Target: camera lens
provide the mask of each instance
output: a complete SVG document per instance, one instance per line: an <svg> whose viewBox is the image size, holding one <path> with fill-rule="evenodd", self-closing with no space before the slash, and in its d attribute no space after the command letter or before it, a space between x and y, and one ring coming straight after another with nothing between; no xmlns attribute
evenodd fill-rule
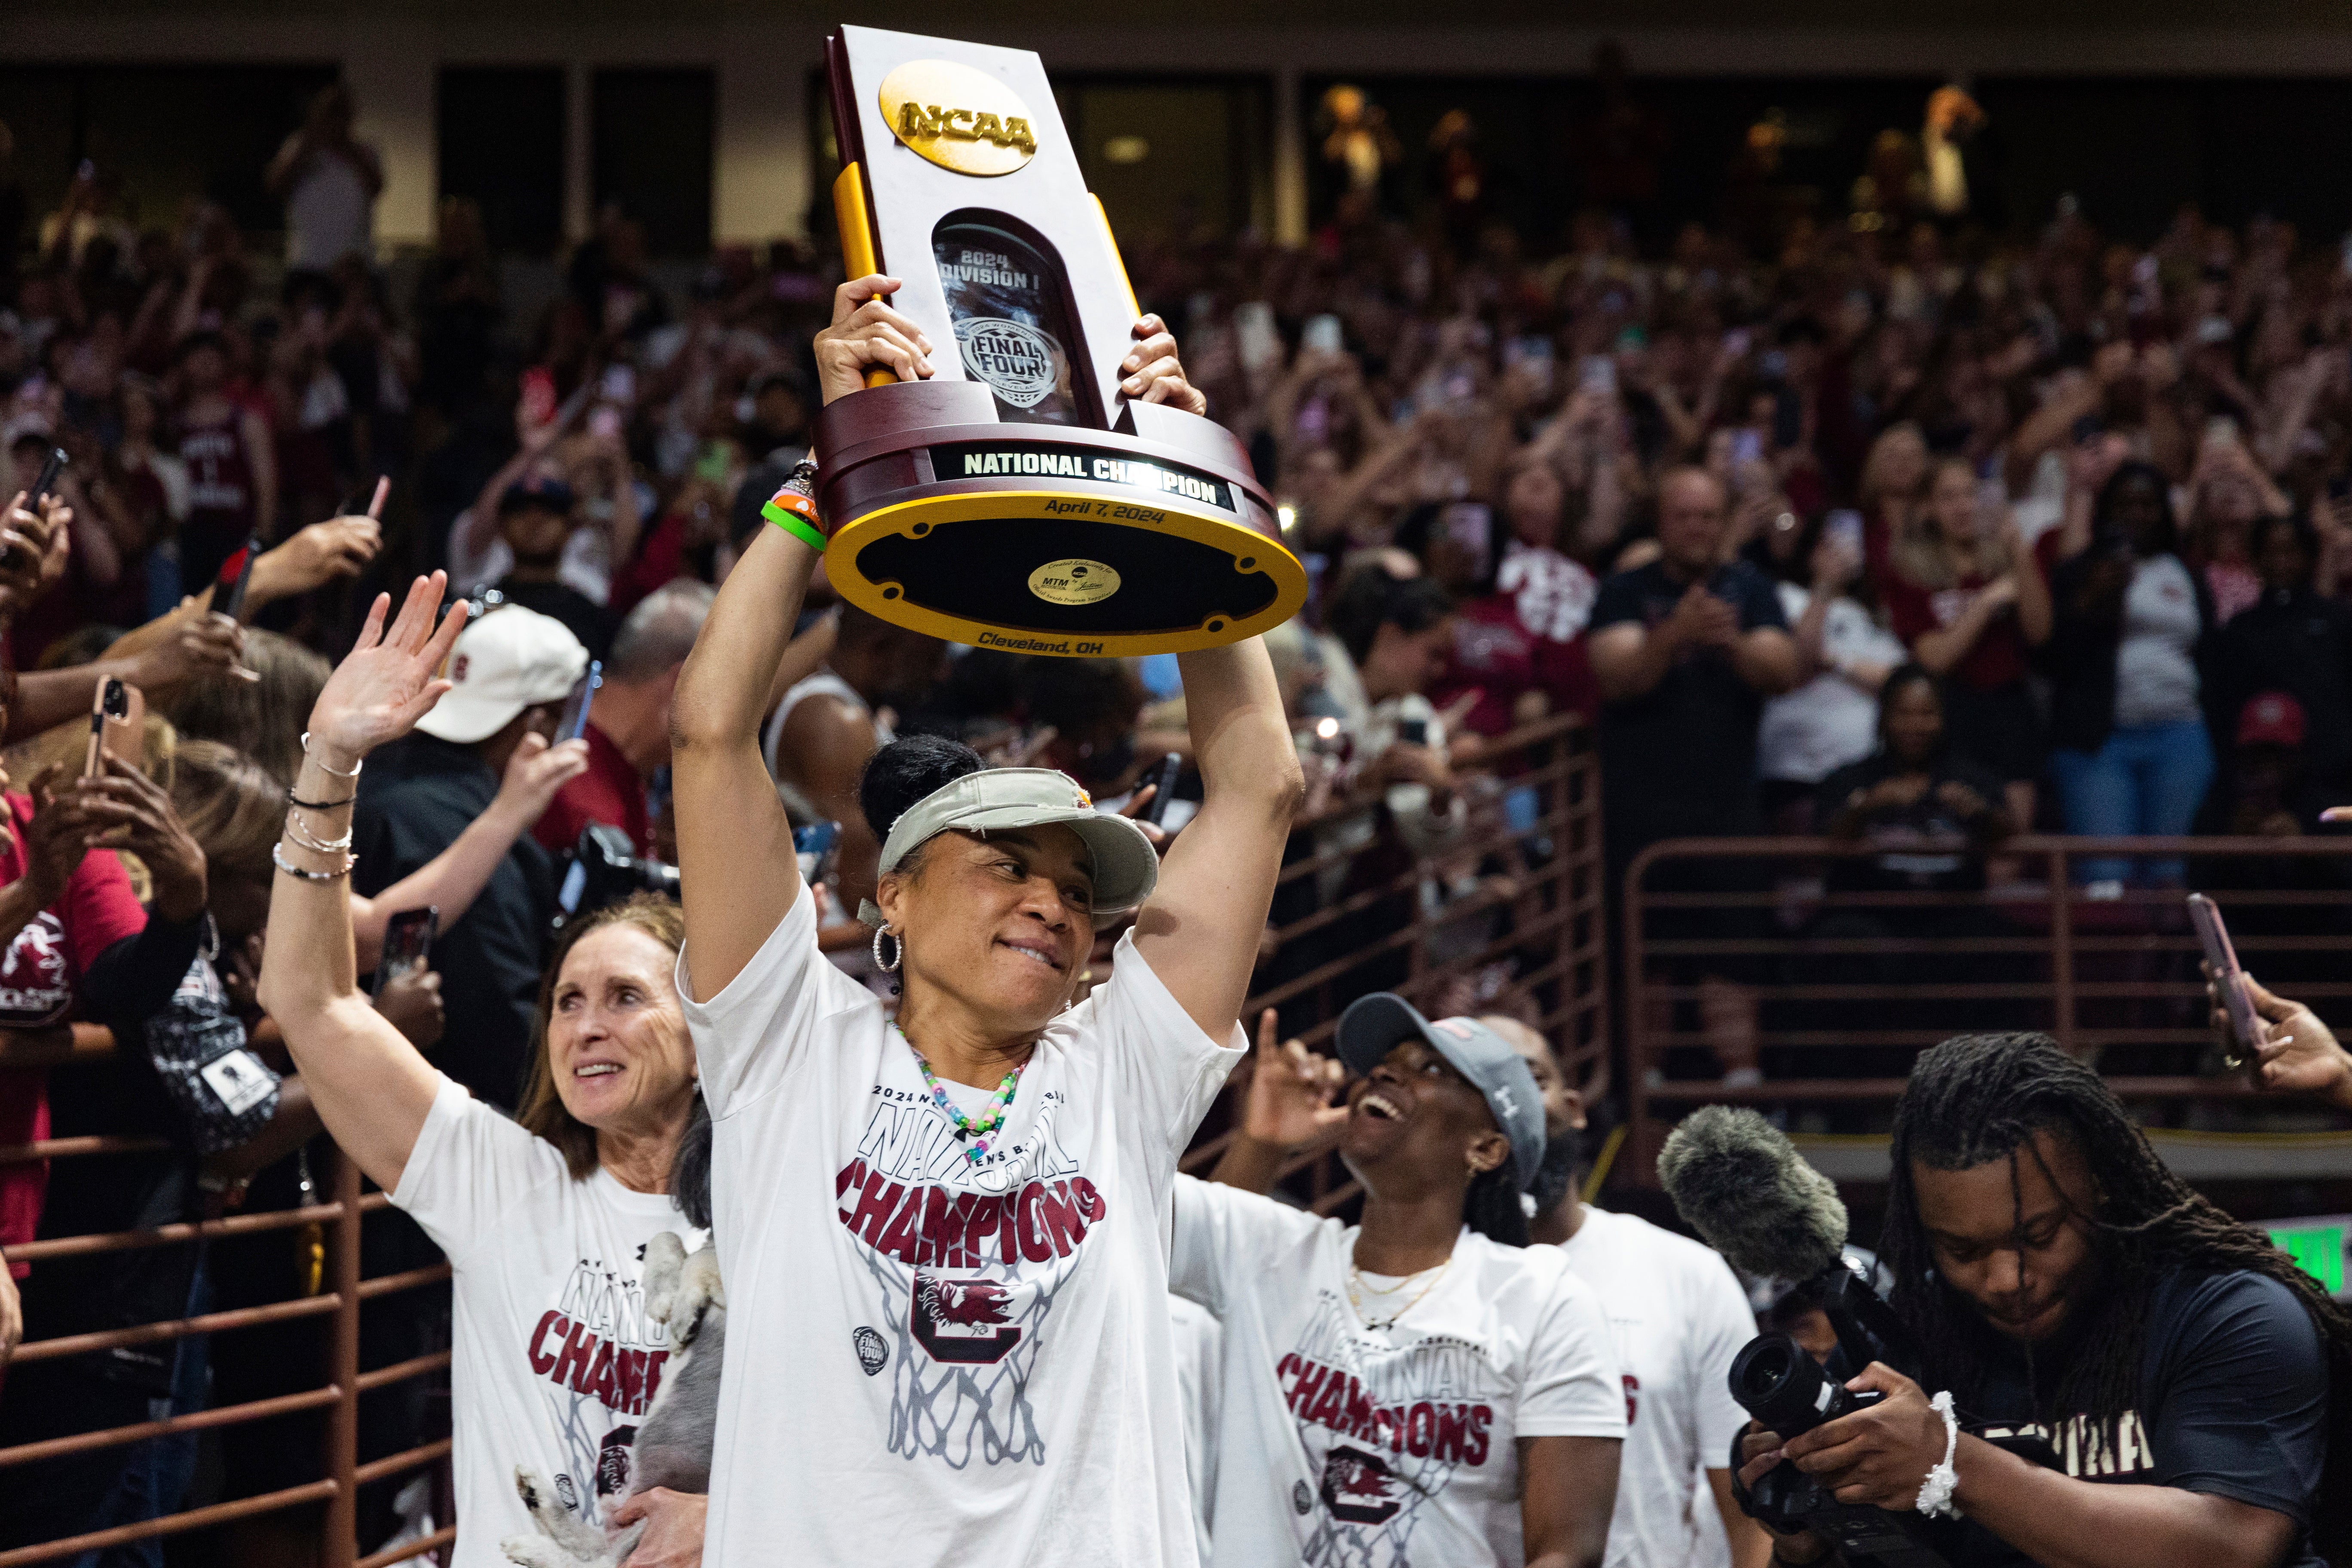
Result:
<svg viewBox="0 0 2352 1568"><path fill-rule="evenodd" d="M1786 1334L1761 1335L1748 1343L1734 1360L1728 1384L1735 1399L1767 1429L1784 1436L1791 1436L1822 1422L1836 1403L1837 1388L1808 1353Z"/></svg>

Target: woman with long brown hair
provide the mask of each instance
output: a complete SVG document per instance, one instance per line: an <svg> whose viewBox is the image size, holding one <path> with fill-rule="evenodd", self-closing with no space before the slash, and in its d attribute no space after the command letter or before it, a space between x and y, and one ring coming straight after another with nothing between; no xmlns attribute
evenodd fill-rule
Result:
<svg viewBox="0 0 2352 1568"><path fill-rule="evenodd" d="M1946 458L1932 468L1927 501L1894 536L1883 593L1892 628L1927 668L1944 681L1948 736L1956 752L1993 771L2004 783L2006 805L2014 823L2032 824L2037 783L2046 760L2042 724L2027 686L2029 657L2050 637L2053 615L2049 587L2009 508L1981 505L1976 474L1967 461Z"/></svg>
<svg viewBox="0 0 2352 1568"><path fill-rule="evenodd" d="M1864 545L1865 563L1874 581L1884 574L1895 534L1908 524L1925 503L1930 476L1931 458L1924 436L1917 424L1906 420L1890 426L1878 435L1868 448L1857 483L1856 500L1865 518Z"/></svg>
<svg viewBox="0 0 2352 1568"><path fill-rule="evenodd" d="M499 1541L535 1531L513 1481L518 1466L551 1479L562 1505L593 1522L602 1500L626 1482L628 1447L659 1385L670 1342L648 1314L641 1279L646 1245L664 1232L697 1236L671 1187L672 1166L698 1110L698 1079L674 975L685 927L674 902L642 897L596 912L567 929L541 986L520 1123L509 1121L436 1068L372 1007L355 978L348 881L350 811L365 755L408 731L451 684L435 677L467 617L461 604L434 626L444 579L418 579L391 627L380 595L355 646L312 706L303 763L279 842L260 998L279 1025L328 1131L449 1257L454 1274L453 1384L458 1516L467 1521L456 1561L465 1568L500 1564ZM701 1499L651 1493L604 1523L626 1523L655 1509L655 1532L700 1532Z"/></svg>

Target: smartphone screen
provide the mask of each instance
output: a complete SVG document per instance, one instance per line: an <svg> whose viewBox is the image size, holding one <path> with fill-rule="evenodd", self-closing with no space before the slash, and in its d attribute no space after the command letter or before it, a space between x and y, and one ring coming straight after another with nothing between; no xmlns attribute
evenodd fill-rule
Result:
<svg viewBox="0 0 2352 1568"><path fill-rule="evenodd" d="M1155 826L1161 825L1169 805L1173 799L1175 784L1181 772L1182 760L1180 754L1172 752L1164 754L1160 763L1153 772L1147 782L1155 786L1155 793L1143 808L1143 819Z"/></svg>
<svg viewBox="0 0 2352 1568"><path fill-rule="evenodd" d="M557 732L557 742L580 739L583 737L595 691L601 688L601 661L591 660L586 672L573 689L562 713Z"/></svg>
<svg viewBox="0 0 2352 1568"><path fill-rule="evenodd" d="M216 593L215 610L233 620L239 618L248 588L255 559L259 552L257 536L249 536L245 545L224 563L218 582L227 586L225 597Z"/></svg>
<svg viewBox="0 0 2352 1568"><path fill-rule="evenodd" d="M793 838L799 868L804 884L813 887L822 885L830 879L837 863L840 829L839 821L828 820L793 828Z"/></svg>
<svg viewBox="0 0 2352 1568"><path fill-rule="evenodd" d="M391 983L428 967L428 957L433 936L437 926L437 905L397 912L387 919L380 960L372 994L380 995Z"/></svg>
<svg viewBox="0 0 2352 1568"><path fill-rule="evenodd" d="M2239 1048L2229 1065L2238 1067L2252 1059L2263 1034L2244 984L2244 979L2218 905L2202 894L2190 894L2188 900L2190 916L2228 1016Z"/></svg>
<svg viewBox="0 0 2352 1568"><path fill-rule="evenodd" d="M1447 504L1442 517L1447 538L1465 552L1471 563L1470 571L1473 580L1483 581L1489 571L1495 532L1491 510L1485 502L1459 501Z"/></svg>
<svg viewBox="0 0 2352 1568"><path fill-rule="evenodd" d="M101 757L111 755L135 763L138 756L139 731L143 717L143 701L138 689L118 678L106 679L95 694L82 776L96 777L101 771Z"/></svg>
<svg viewBox="0 0 2352 1568"><path fill-rule="evenodd" d="M1402 743L1424 747L1428 742L1428 721L1423 719L1413 718L1400 720L1397 728L1398 739Z"/></svg>
<svg viewBox="0 0 2352 1568"><path fill-rule="evenodd" d="M68 455L63 449L53 447L29 492L29 502L37 511L43 501L54 492L60 475L68 461Z"/></svg>

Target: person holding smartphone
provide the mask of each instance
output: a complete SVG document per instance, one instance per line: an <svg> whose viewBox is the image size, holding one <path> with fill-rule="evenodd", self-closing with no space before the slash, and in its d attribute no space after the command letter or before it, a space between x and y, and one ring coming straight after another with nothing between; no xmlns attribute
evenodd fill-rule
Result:
<svg viewBox="0 0 2352 1568"><path fill-rule="evenodd" d="M2242 971L2240 978L2256 1017L2258 1038L2242 1040L2210 963L2206 966L2211 1026L2228 1058L2242 1060L2252 1086L2266 1093L2311 1099L2352 1112L2352 1058L2328 1025L2307 1005L2273 994Z"/></svg>

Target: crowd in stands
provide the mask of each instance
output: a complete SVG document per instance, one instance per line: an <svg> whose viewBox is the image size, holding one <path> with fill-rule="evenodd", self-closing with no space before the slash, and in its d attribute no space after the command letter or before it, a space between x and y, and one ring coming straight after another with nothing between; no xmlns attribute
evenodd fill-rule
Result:
<svg viewBox="0 0 2352 1568"><path fill-rule="evenodd" d="M2034 232L1790 225L1761 248L1692 226L1644 256L1621 217L1578 213L1556 247L1504 228L1412 223L1352 195L1299 247L1223 236L1128 236L1136 293L1174 329L1212 414L1243 438L1316 585L1307 615L1268 638L1311 790L1292 857L1376 845L1444 868L1423 896L1443 901L1498 867L1447 854L1486 820L1518 821L1512 731L1570 712L1593 727L1612 880L1660 839L1780 833L1941 847L1845 863L1841 887L1984 889L2033 874L1996 851L2016 834L2311 836L2352 784L2352 275L2333 237L2180 215L2152 244L2124 242L2070 212ZM838 253L801 241L723 248L672 288L629 216L609 210L566 259L561 295L528 315L509 307L477 209L445 198L432 253L394 282L363 245L380 174L331 94L270 169L290 216L282 267L202 203L175 228L133 229L85 182L0 274L0 610L7 617L0 1145L94 1132L165 1137L173 1149L105 1165L0 1166L0 1246L299 1201L319 1121L254 994L277 839L311 706L375 591L438 567L480 613L457 645L455 690L356 786L354 919L364 974L401 910L438 910L428 970L387 984L377 1006L478 1100L517 1108L551 941L582 901L662 882L677 851L668 797L671 691L712 599L811 437L814 336L829 320ZM892 735L931 731L1065 772L1117 810L1168 752L1190 759L1173 658L1061 661L949 647L829 600L821 577L772 693L764 752L795 823L838 822L823 946L883 993L854 910L873 892L879 847L856 804L862 764ZM306 1387L305 1355L189 1338L152 1353L34 1363L8 1374L0 1446ZM290 1233L14 1268L32 1338L177 1318L282 1295ZM176 1501L196 1463L194 1436L19 1468L5 1543ZM1729 961L1694 973L1717 1065L1731 1082L1761 1081L1751 975ZM225 1434L220 1496L287 1484L317 1441L300 1417ZM86 715L110 678L144 696L127 757L82 778ZM2086 899L2181 882L2181 859L2085 862ZM118 1052L102 1067L18 1068L80 1022L110 1027ZM433 1347L426 1312L389 1313L366 1352L383 1365ZM602 677L580 739L558 731L593 660ZM430 1258L422 1233L384 1225L382 1260ZM1739 873L1682 863L1684 890L1723 889ZM285 1549L262 1521L234 1550L246 1562ZM53 498L26 493L53 449L68 458ZM1164 824L1179 833L1200 784L1185 771ZM1740 916L1705 909L1685 928L1732 933ZM1330 876L1281 897L1337 900ZM371 1409L394 1436L425 1417ZM236 620L214 610L249 573Z"/></svg>

